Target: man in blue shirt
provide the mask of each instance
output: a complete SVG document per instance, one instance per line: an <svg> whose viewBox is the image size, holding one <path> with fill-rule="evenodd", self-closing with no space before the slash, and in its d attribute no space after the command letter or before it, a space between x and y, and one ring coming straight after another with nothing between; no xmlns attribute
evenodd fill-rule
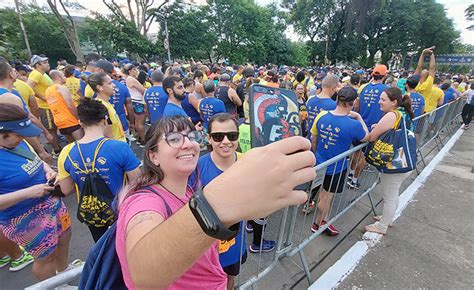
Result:
<svg viewBox="0 0 474 290"><path fill-rule="evenodd" d="M311 129L312 137L312 147L316 154L316 163L319 164L328 160L348 150L354 141L363 142L368 139L368 130L362 118L359 114L352 111L354 102L357 98L357 93L355 89L349 86L347 86L338 91L337 106L335 110L321 112L316 118ZM347 170L348 159L344 158L335 164L332 164L327 167L325 176L317 205L318 209L315 221L311 228L311 232L317 232L321 226L326 224L334 193L341 193L344 187ZM325 231L328 235L333 236L338 235L339 231L331 224Z"/></svg>
<svg viewBox="0 0 474 290"><path fill-rule="evenodd" d="M183 101L182 102L182 107L188 116L190 117L193 124L197 124L197 123L201 122L201 116L198 110L199 110L199 101L195 95L193 94L195 85L193 78L189 77L187 77L183 79L183 83L185 90L185 97Z"/></svg>
<svg viewBox="0 0 474 290"><path fill-rule="evenodd" d="M385 65L380 64L375 67L372 73L373 78L372 82L363 87L360 93L359 112L363 119L370 132L372 125L377 124L382 117L383 113L380 109L379 100L382 93L387 87L383 82L383 80L389 71Z"/></svg>
<svg viewBox="0 0 474 290"><path fill-rule="evenodd" d="M203 188L216 177L232 166L237 160L240 154L236 152L239 134L237 121L228 113L221 113L213 117L209 124L209 140L213 150L209 153L199 158L198 164L199 176ZM238 275L240 271L240 265L245 263L247 257L246 246L246 235L240 222L239 232L234 239L227 241L220 241L219 246L219 261L224 271L228 276L228 289L233 289L234 281L234 276ZM211 80L207 80L204 84L204 89L206 86L206 82L215 83Z"/></svg>
<svg viewBox="0 0 474 290"><path fill-rule="evenodd" d="M161 119L165 107L168 101L168 97L163 88L162 83L164 78L164 74L159 70L155 70L151 75L151 79L153 86L149 88L145 91L144 98L146 104L149 112L150 123L153 124Z"/></svg>
<svg viewBox="0 0 474 290"><path fill-rule="evenodd" d="M415 89L419 82L419 77L418 75L414 75L409 77L406 81L405 88L406 86L406 93L410 96L412 103L412 107L414 114L415 118L423 114L425 109L425 101L424 97L415 90Z"/></svg>
<svg viewBox="0 0 474 290"><path fill-rule="evenodd" d="M332 74L327 74L321 83L322 89L321 93L317 96L310 97L307 102L308 124L309 129L312 127L314 120L318 114L322 111L334 110L336 107L336 102L331 98L336 92L338 88L339 84L339 78ZM311 139L310 133L308 138Z"/></svg>
<svg viewBox="0 0 474 290"><path fill-rule="evenodd" d="M201 101L199 106L199 110L201 115L201 119L203 120L203 126L206 131L208 128L208 123L212 116L219 113L225 113L226 109L223 101L218 99L214 97L215 86L213 80L208 80L204 82L203 87L206 94Z"/></svg>
<svg viewBox="0 0 474 290"><path fill-rule="evenodd" d="M163 113L163 117L169 117L177 115L180 115L188 118L189 117L183 109L181 104L185 97L185 92L183 83L179 77L175 76L168 76L163 81L163 88L168 96L168 101L164 109Z"/></svg>
<svg viewBox="0 0 474 290"><path fill-rule="evenodd" d="M79 193L83 188L87 169L92 171L92 165L96 169L100 176L105 182L110 191L114 196L118 194L127 180L133 181L137 179L140 173L140 162L137 158L128 144L124 142L113 140L104 140L104 132L107 126L107 118L108 112L105 106L99 101L86 98L80 102L77 108L79 118L85 134L83 138L74 143L72 143L63 148L58 159L58 179L62 191L66 194L76 191L76 185ZM106 227L95 227L89 226L94 241L98 241L108 228Z"/></svg>

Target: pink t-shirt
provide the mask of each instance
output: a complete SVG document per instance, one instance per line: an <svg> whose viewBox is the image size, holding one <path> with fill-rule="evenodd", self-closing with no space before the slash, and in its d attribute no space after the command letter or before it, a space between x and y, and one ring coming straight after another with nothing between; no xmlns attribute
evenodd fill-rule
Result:
<svg viewBox="0 0 474 290"><path fill-rule="evenodd" d="M130 196L120 205L119 215L117 224L116 247L117 253L120 261L124 279L126 286L130 289L135 289L130 274L126 254L126 245L125 241L128 222L137 214L144 211L151 211L159 213L165 220L168 218L166 212L166 207L162 199L151 191L145 193L141 193ZM219 263L218 246L217 240L195 263L194 265L177 280L166 289L226 289L227 281L227 277ZM166 202L173 213L174 213L184 206L189 200L192 194L192 189L188 187L186 195L183 199L179 199L169 193L158 187L154 186L153 189L157 191ZM186 227L181 230L186 232Z"/></svg>

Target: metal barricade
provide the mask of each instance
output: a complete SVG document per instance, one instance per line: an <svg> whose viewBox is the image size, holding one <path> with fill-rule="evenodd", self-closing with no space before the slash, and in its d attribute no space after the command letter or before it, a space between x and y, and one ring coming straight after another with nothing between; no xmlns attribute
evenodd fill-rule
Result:
<svg viewBox="0 0 474 290"><path fill-rule="evenodd" d="M275 251L268 253L258 252L254 254L249 254L246 262L241 267L241 273L235 279L235 286L240 289L257 288L257 283L270 273L278 263L286 262L289 258L297 256L301 262L301 266L292 261L288 266L295 266L301 269L310 285L313 281L311 271L304 249L313 243L319 236L348 212L355 205L367 196L371 210L376 215L374 202L371 193L379 181L379 173L373 167L365 165L365 159L362 151L368 144L361 144L341 154L316 166L317 176L308 190L309 198L314 193L314 208L311 212L311 198L303 205L289 207L281 210L264 220L260 220L263 225L263 231L260 242L270 237L276 240ZM464 104L465 100L459 99L451 103L442 106L431 112L420 116L414 119L414 129L417 139L417 150L420 157L419 162L425 166L427 156L435 150L439 150L443 145L443 140L453 134L459 121L458 117ZM26 289L52 289L80 278L82 267L61 274L31 286ZM349 173L351 168L355 170L355 176L360 182L359 187L349 186ZM241 235L246 235L245 222ZM320 223L318 227L313 226L316 220ZM303 213L301 208L305 208L308 213ZM247 235L247 239L251 240L251 235ZM325 223L319 222L324 219Z"/></svg>

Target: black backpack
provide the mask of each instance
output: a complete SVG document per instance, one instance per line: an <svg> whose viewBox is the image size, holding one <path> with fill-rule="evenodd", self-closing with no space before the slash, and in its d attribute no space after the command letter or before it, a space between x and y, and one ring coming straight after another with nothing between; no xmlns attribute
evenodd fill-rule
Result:
<svg viewBox="0 0 474 290"><path fill-rule="evenodd" d="M105 182L96 169L95 164L97 156L101 147L109 139L105 138L100 141L95 150L92 162L91 170L89 170L82 154L79 143L75 142L84 166L85 170L82 170L78 165L74 163L68 153L68 157L74 168L86 175L83 187L80 193L77 212L77 217L80 222L90 226L98 228L107 227L113 224L116 219L116 216L112 208L112 203L114 199L114 196Z"/></svg>
<svg viewBox="0 0 474 290"><path fill-rule="evenodd" d="M127 288L124 281L120 263L116 250L116 223L113 223L110 227L91 249L84 265L79 285L79 289L96 290L102 290L115 289L119 290ZM145 191L150 191L162 198L165 205L166 209L166 215L165 219L172 215L171 209L164 199L163 199L160 194L150 187L144 187L144 188L134 193L135 194L139 194Z"/></svg>

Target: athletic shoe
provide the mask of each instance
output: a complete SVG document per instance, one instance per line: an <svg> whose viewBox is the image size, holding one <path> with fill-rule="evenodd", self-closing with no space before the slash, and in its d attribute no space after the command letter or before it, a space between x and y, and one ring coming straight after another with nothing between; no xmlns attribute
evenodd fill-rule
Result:
<svg viewBox="0 0 474 290"><path fill-rule="evenodd" d="M324 234L325 233L329 236L336 236L340 234L339 230L336 229L333 225L329 225L329 227L324 230Z"/></svg>
<svg viewBox="0 0 474 290"><path fill-rule="evenodd" d="M247 222L245 228L246 232L249 233L253 233L253 225L251 223Z"/></svg>
<svg viewBox="0 0 474 290"><path fill-rule="evenodd" d="M347 177L348 181L352 181L353 177L354 177L353 173L349 173Z"/></svg>
<svg viewBox="0 0 474 290"><path fill-rule="evenodd" d="M352 179L351 181L348 181L347 184L350 189L360 189L361 186L359 181L355 182L354 183Z"/></svg>
<svg viewBox="0 0 474 290"><path fill-rule="evenodd" d="M261 244L260 247L253 244L253 243L249 246L249 250L251 253L268 252L275 250L276 242L271 240L266 240L264 239Z"/></svg>
<svg viewBox="0 0 474 290"><path fill-rule="evenodd" d="M13 272L19 271L23 269L34 262L34 258L27 252L23 250L23 253L21 257L15 260L12 260L11 263L9 270Z"/></svg>
<svg viewBox="0 0 474 290"><path fill-rule="evenodd" d="M7 255L7 256L0 258L0 268L2 268L9 264L11 262L11 258Z"/></svg>
<svg viewBox="0 0 474 290"><path fill-rule="evenodd" d="M373 173L377 171L371 166L368 164L367 164L364 169L363 171L370 173Z"/></svg>
<svg viewBox="0 0 474 290"><path fill-rule="evenodd" d="M314 210L315 206L315 202L313 201L309 202L311 203L305 203L302 209L302 211L304 214L308 214L312 212Z"/></svg>
<svg viewBox="0 0 474 290"><path fill-rule="evenodd" d="M313 223L311 227L311 232L316 233L319 229L319 225L318 225L315 223Z"/></svg>
<svg viewBox="0 0 474 290"><path fill-rule="evenodd" d="M85 262L79 259L76 259L72 261L64 270L59 272L57 270L56 274L58 274L66 272L75 268L80 267L80 266L85 264Z"/></svg>

